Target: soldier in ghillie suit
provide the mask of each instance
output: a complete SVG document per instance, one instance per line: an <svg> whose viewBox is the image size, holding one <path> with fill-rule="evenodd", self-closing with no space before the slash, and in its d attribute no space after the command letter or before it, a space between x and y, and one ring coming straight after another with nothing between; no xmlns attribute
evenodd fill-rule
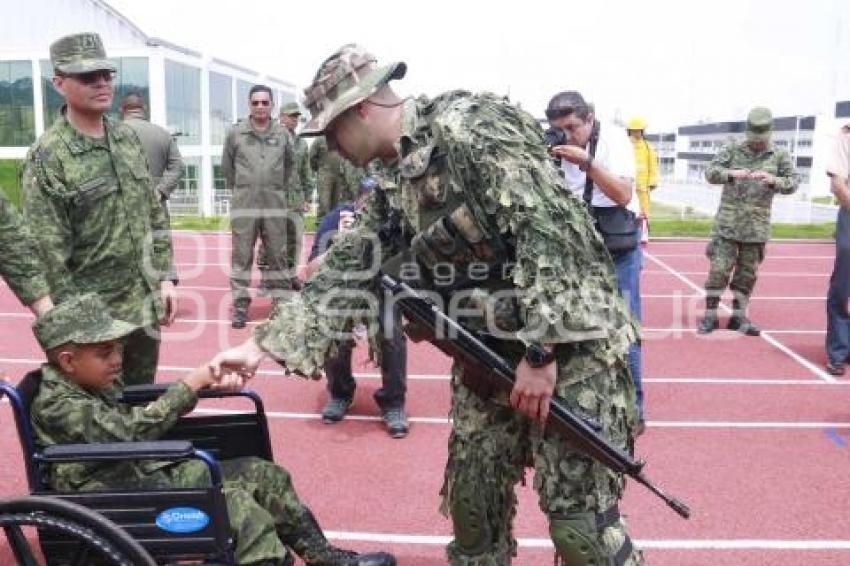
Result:
<svg viewBox="0 0 850 566"><path fill-rule="evenodd" d="M114 64L108 60L99 36L90 32L62 37L49 47L54 71L53 84L65 99L61 114L36 142L28 154L23 175L23 211L31 231L38 242L53 300L58 303L83 292L97 292L106 304L111 315L140 327L126 339L124 357L135 369L131 384L153 382L158 361L160 342L159 325L172 323L177 307L174 286L170 279L171 243L167 217L152 188L147 159L137 134L128 126L107 116L112 102Z"/></svg>
<svg viewBox="0 0 850 566"><path fill-rule="evenodd" d="M208 365L202 365L168 388L157 400L145 406L126 405L118 400L123 387L121 339L132 333L136 327L124 321L113 319L96 295L88 294L66 300L36 320L33 330L49 361L42 367L42 381L31 408L31 417L37 445L42 448L56 444L153 441L159 439L172 428L180 416L191 411L197 402L197 390L212 386L228 389L241 387L239 376L214 377ZM337 548L328 542L310 510L300 501L287 470L261 458L244 457L220 461L229 520L234 536L237 563L241 565L283 566L294 564L288 548L312 566L395 566L395 558L385 553L362 554ZM47 471L48 481L55 490L92 491L106 489L170 489L208 486L210 481L207 465L197 460L169 461L137 461L54 464ZM124 365L124 375L132 374L134 367Z"/></svg>
<svg viewBox="0 0 850 566"><path fill-rule="evenodd" d="M771 144L773 120L770 110L758 106L748 113L745 141L733 142L722 148L706 170L706 180L713 184L724 184L719 209L715 217L706 253L711 263L706 283L706 312L698 327L698 334L708 334L719 327L717 311L722 293L728 285L733 293L733 312L726 327L750 336L758 336L761 330L746 317L748 303L757 279L757 270L764 257L765 245L770 235L770 217L774 194L792 194L797 188L799 180L788 152Z"/></svg>
<svg viewBox="0 0 850 566"><path fill-rule="evenodd" d="M400 171L400 185L393 192L382 188L360 214L355 229L340 236L300 296L279 305L275 318L259 326L250 340L213 358L215 367L252 373L266 354L307 377L316 375L335 346L364 314L378 280L366 267L394 253L395 242L378 246L376 238L397 227L412 259L403 263L385 261L380 270L413 281L433 297L444 297L448 315L493 338L499 354L516 366L516 382L511 392L473 392L462 367L455 363L452 382L451 436L443 490L443 510L453 520L454 538L446 552L452 565L508 565L517 550L512 525L516 503L514 488L528 466L533 466L540 507L547 516L554 546L561 559L570 566L597 564L641 565L641 553L633 547L617 507L624 488L623 477L577 451L568 439L544 427L553 394L574 411L594 420L611 443L627 450L636 424L635 395L626 360L627 347L635 338L636 327L618 291L611 260L581 201L563 191L535 118L496 96L455 90L434 98L400 99L387 84L405 74L404 62L378 66L376 58L357 46L347 44L323 63L305 97L313 117L301 135L325 135L329 146L360 167L377 158Z"/></svg>

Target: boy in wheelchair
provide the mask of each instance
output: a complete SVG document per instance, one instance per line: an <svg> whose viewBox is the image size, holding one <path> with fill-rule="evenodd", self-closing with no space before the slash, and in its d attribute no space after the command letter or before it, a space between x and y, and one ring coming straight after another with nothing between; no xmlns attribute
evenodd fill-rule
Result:
<svg viewBox="0 0 850 566"><path fill-rule="evenodd" d="M205 364L170 386L164 394L146 406L133 406L121 403L116 398L122 387L121 373L132 372L134 368L123 368L121 339L137 327L110 317L105 306L95 294L87 294L60 304L36 320L33 330L47 357L40 388L31 408L31 420L39 448L59 444L157 440L171 428L180 416L191 411L197 401L196 393L204 387L238 387L242 380L235 376L224 376L220 383ZM337 548L329 543L309 509L301 503L287 471L271 462L258 458L237 458L221 461L229 520L236 542L236 556L238 564L292 564L291 549L309 565L336 566L395 566L395 558L385 553L360 554ZM86 491L101 489L149 489L209 486L209 474L205 465L197 460L171 461L131 461L52 464L47 474L51 487L60 490Z"/></svg>

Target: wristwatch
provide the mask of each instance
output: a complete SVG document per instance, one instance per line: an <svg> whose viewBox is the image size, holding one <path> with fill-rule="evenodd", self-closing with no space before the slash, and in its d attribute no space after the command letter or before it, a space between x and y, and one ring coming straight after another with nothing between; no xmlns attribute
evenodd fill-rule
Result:
<svg viewBox="0 0 850 566"><path fill-rule="evenodd" d="M551 352L545 349L542 345L536 344L532 344L527 347L524 357L525 359L532 368L541 368L546 366L555 361L555 356L554 351Z"/></svg>

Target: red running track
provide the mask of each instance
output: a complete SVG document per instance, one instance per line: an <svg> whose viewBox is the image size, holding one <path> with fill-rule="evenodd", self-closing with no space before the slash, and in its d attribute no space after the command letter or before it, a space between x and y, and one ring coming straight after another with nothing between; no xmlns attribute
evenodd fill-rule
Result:
<svg viewBox="0 0 850 566"><path fill-rule="evenodd" d="M752 304L751 316L768 331L764 338L749 338L725 331L701 338L692 331L703 307L699 292L706 273L705 241L654 241L648 246L642 283L644 322L644 376L650 426L636 448L651 478L692 505L693 519L682 521L639 486L629 484L623 507L633 536L644 549L648 564L663 566L740 565L850 565L850 410L848 381L823 375L824 298L834 252L830 243L770 243ZM324 384L285 377L277 366L267 362L251 385L267 400L276 460L291 471L300 493L338 543L358 549L386 548L397 554L401 565L445 564L443 547L451 533L450 523L437 512L448 431L448 359L426 344L409 348L409 410L413 423L409 438L394 441L385 434L370 394L379 386L378 371L368 363L362 346L355 353L355 368L360 384L351 417L337 426L323 426L317 416L325 400ZM164 333L160 380L175 380L188 368L203 363L219 349L240 342L249 332L230 330L228 286L229 235L177 233L175 239L182 302L178 322ZM28 327L32 319L5 289L0 295L0 365L13 381L42 357ZM552 564L552 554L545 521L530 487L517 486L520 504L515 530L520 541L517 565ZM0 407L0 447L10 456L0 460L1 496L23 494L26 486L8 407ZM250 314L256 320L268 313L269 299L255 299ZM206 410L237 409L231 401L204 405Z"/></svg>

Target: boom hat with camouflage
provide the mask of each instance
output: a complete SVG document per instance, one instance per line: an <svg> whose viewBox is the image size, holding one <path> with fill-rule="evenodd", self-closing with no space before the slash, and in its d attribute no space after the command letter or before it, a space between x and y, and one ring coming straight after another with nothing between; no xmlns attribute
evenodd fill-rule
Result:
<svg viewBox="0 0 850 566"><path fill-rule="evenodd" d="M771 136L773 124L772 112L767 107L755 107L748 113L746 128L746 137L748 141L769 141Z"/></svg>
<svg viewBox="0 0 850 566"><path fill-rule="evenodd" d="M281 115L301 115L301 110L297 102L292 101L286 103L281 106L280 111Z"/></svg>
<svg viewBox="0 0 850 566"><path fill-rule="evenodd" d="M406 63L396 62L381 66L377 66L377 59L362 47L355 44L346 44L323 62L309 87L305 89L306 105L312 117L300 134L304 136L317 136L323 134L327 127L346 110L366 99L391 80L403 78L406 72Z"/></svg>
<svg viewBox="0 0 850 566"><path fill-rule="evenodd" d="M45 351L67 343L84 344L94 344L119 339L129 334L139 327L111 317L104 302L94 292L71 298L59 304L39 317L32 326L36 339Z"/></svg>
<svg viewBox="0 0 850 566"><path fill-rule="evenodd" d="M53 42L50 47L50 58L55 72L65 74L79 74L102 70L117 71L116 66L108 60L100 36L96 33L88 32L65 36Z"/></svg>

